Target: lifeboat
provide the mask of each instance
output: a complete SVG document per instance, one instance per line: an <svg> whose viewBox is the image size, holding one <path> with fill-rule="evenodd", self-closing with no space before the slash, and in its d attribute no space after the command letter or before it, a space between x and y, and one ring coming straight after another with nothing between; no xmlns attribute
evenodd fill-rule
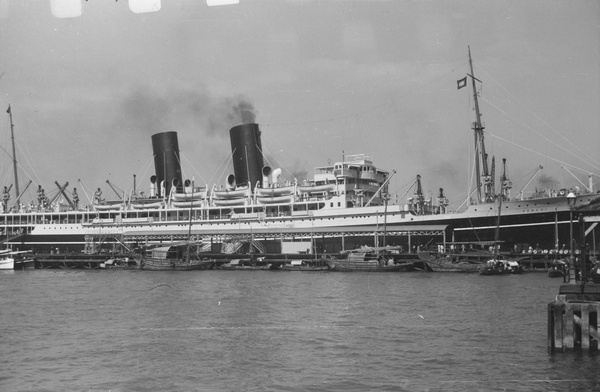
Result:
<svg viewBox="0 0 600 392"><path fill-rule="evenodd" d="M148 203L131 203L131 207L134 209L156 209L161 207L162 203L161 201L154 201L156 202Z"/></svg>
<svg viewBox="0 0 600 392"><path fill-rule="evenodd" d="M263 196L261 197L268 196L272 197L279 196L288 195L292 195L294 191L295 186L291 185L292 186L278 187L260 188L256 188L256 192L258 196Z"/></svg>
<svg viewBox="0 0 600 392"><path fill-rule="evenodd" d="M192 199L185 201L174 201L173 200L172 205L177 208L182 208L201 207L205 201L201 200Z"/></svg>
<svg viewBox="0 0 600 392"><path fill-rule="evenodd" d="M217 206L228 206L245 205L246 197L241 198L218 199L214 199L212 200L214 205Z"/></svg>
<svg viewBox="0 0 600 392"><path fill-rule="evenodd" d="M186 187L184 192L176 192L172 194L172 199L176 201L184 201L195 200L206 199L208 195L208 187L194 187L193 193L191 187Z"/></svg>
<svg viewBox="0 0 600 392"><path fill-rule="evenodd" d="M293 195L283 195L281 196L259 196L257 197L257 201L261 204L279 204L283 203L288 204L292 202L293 200Z"/></svg>
<svg viewBox="0 0 600 392"><path fill-rule="evenodd" d="M173 196L173 200L179 202L184 201L197 200L206 199L208 193L205 189L203 190L198 192L190 193L174 193Z"/></svg>
<svg viewBox="0 0 600 392"><path fill-rule="evenodd" d="M299 191L302 193L308 193L310 194L315 193L319 193L332 192L335 190L336 186L335 184L324 184L322 185L302 185L298 186Z"/></svg>
<svg viewBox="0 0 600 392"><path fill-rule="evenodd" d="M238 189L230 190L213 190L212 193L216 199L229 199L242 198L246 196L248 192L248 188L236 188Z"/></svg>
<svg viewBox="0 0 600 392"><path fill-rule="evenodd" d="M106 204L97 204L93 205L94 209L97 211L112 211L121 210L122 208L122 204L123 203L119 202L118 203Z"/></svg>

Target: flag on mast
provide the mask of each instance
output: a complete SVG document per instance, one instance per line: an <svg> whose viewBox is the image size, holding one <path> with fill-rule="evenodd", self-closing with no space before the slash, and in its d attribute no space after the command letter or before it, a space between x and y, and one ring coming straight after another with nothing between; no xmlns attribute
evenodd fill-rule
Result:
<svg viewBox="0 0 600 392"><path fill-rule="evenodd" d="M10 104L9 104L8 108L6 112L6 113L10 114L11 113L11 109Z"/></svg>
<svg viewBox="0 0 600 392"><path fill-rule="evenodd" d="M457 89L462 89L460 88L466 87L467 83L467 77L464 77L464 78L457 80Z"/></svg>

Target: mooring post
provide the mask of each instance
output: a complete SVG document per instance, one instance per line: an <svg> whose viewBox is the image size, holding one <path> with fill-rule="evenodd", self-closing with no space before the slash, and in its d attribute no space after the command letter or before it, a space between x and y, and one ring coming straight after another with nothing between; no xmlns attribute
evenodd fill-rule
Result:
<svg viewBox="0 0 600 392"><path fill-rule="evenodd" d="M561 351L584 350L597 351L599 347L600 335L598 331L600 320L600 285L592 284L563 284L554 302L548 304L548 348L549 352Z"/></svg>
<svg viewBox="0 0 600 392"><path fill-rule="evenodd" d="M589 306L585 304L581 306L581 318L580 322L581 328L581 348L588 350L590 346L590 333L589 314L590 314L589 310Z"/></svg>
<svg viewBox="0 0 600 392"><path fill-rule="evenodd" d="M575 251L574 245L573 228L573 213L575 206L576 200L576 196L571 190L566 197L569 208L569 282L575 285L576 277L576 270L574 253Z"/></svg>

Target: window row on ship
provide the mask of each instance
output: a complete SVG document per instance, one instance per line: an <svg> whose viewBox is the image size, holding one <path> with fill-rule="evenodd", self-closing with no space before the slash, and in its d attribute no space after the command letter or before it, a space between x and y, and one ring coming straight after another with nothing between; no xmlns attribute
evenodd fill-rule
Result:
<svg viewBox="0 0 600 392"><path fill-rule="evenodd" d="M131 219L146 219L150 221L169 221L190 220L189 209L172 209L160 210L151 210L107 211L74 211L55 213L40 213L4 214L0 215L0 225L30 225L53 224L73 224L86 223L101 220L110 220L121 221ZM291 216L292 212L315 211L325 207L325 202L295 205L292 211L289 205L277 206L248 206L224 207L207 209L193 209L192 219L205 220L220 220L231 219L232 215L239 214L261 214L265 217Z"/></svg>
<svg viewBox="0 0 600 392"><path fill-rule="evenodd" d="M0 215L0 226L16 226L52 224L75 224L99 222L133 223L146 222L167 222L180 221L184 223L190 219L189 209L171 209L169 210L109 211L99 212L94 211L76 212L13 214ZM324 207L324 203L308 205L306 209L292 209L288 206L258 207L254 206L228 207L207 210L193 209L192 220L219 221L243 221L244 219L287 218L294 216L303 222L305 218L301 213L319 210ZM372 214L342 214L335 217L339 219L372 217ZM331 215L319 219L335 219ZM381 213L377 215L383 217Z"/></svg>

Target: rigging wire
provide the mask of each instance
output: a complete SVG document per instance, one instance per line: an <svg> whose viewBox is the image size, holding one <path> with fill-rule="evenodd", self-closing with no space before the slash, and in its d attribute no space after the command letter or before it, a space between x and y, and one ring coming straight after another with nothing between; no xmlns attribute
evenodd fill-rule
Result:
<svg viewBox="0 0 600 392"><path fill-rule="evenodd" d="M181 155L185 161L189 166L191 169L190 171L198 176L200 180L206 184L205 180L203 178L200 174L187 158L185 155Z"/></svg>
<svg viewBox="0 0 600 392"><path fill-rule="evenodd" d="M83 182L79 179L78 178L78 183L79 183L81 188L86 196L87 199L90 204L93 204L93 191L87 188ZM89 194L92 195L92 198L89 197L88 192L89 190Z"/></svg>
<svg viewBox="0 0 600 392"><path fill-rule="evenodd" d="M557 147L563 151L576 157L581 160L581 158L573 154L560 145L545 137L527 125L522 123L513 116L510 115L506 112L486 99L482 98L481 99L505 115L513 119L517 124L522 126L528 129L537 135L543 138L548 142L552 144ZM515 143L511 143L514 145L525 149L530 152L533 152L541 156L546 157L546 154L540 153L532 149L521 146ZM583 172L587 172L586 170L580 169L573 165L564 163L566 165L582 171ZM600 172L600 167L592 164L592 167ZM499 139L501 138L488 132L487 133ZM551 157L548 157L552 160L556 160Z"/></svg>
<svg viewBox="0 0 600 392"><path fill-rule="evenodd" d="M463 61L461 64L431 80L394 98L388 100L381 104L373 106L362 111L347 115L338 117L332 117L327 119L285 123L271 123L261 124L261 126L266 127L282 126L301 125L316 124L341 121L349 121L355 118L354 125L360 127L356 120L363 116L363 122L365 121L364 116L369 113L390 105L398 103L401 99L422 89L453 73L462 68L468 63ZM463 59L462 55L460 58L449 61L451 62L455 62ZM284 168L287 172L291 174L285 167Z"/></svg>
<svg viewBox="0 0 600 392"><path fill-rule="evenodd" d="M8 170L5 171L6 164L6 160L3 159L2 162L2 166L0 169L0 173L5 173L4 181L3 183L5 184L9 182L10 180L8 179L10 174Z"/></svg>
<svg viewBox="0 0 600 392"><path fill-rule="evenodd" d="M34 172L35 176L40 184L42 183L38 176L24 151L22 150L21 146L17 140L16 145L20 152ZM20 169L23 174L29 179L33 181L33 178L21 163L20 159L17 163L17 168ZM12 167L13 162L13 158L12 154L7 151L4 147L0 145L0 149L5 152L6 156L10 157L10 167ZM8 179L13 175L7 171L6 173L5 182L6 183L14 181L14 178L11 180ZM6 169L6 161L3 161L2 170ZM29 194L30 190L26 190L22 195ZM15 195L16 198L20 195ZM10 127L10 120L9 122L9 129Z"/></svg>
<svg viewBox="0 0 600 392"><path fill-rule="evenodd" d="M267 150L266 151L275 161L279 166L277 167L282 168L290 175L290 176L293 180L295 178L293 174L281 163L273 153L269 151L269 149L263 146L263 150ZM264 151L261 151L261 155L263 152Z"/></svg>
<svg viewBox="0 0 600 392"><path fill-rule="evenodd" d="M477 63L478 68L482 70L488 77L507 93L508 93L517 104L524 108L549 128L563 140L573 147L581 154L594 163L596 166L592 165L596 170L600 170L599 167L600 163L582 150L552 126L549 124L536 113L520 101L509 91L478 64ZM534 133L564 151L583 161L580 157L537 132L527 125L521 123L512 116L508 115L505 111L501 109L484 98L480 97L483 100L504 114L514 119L519 124L527 128Z"/></svg>
<svg viewBox="0 0 600 392"><path fill-rule="evenodd" d="M38 183L39 184L43 184L38 174L28 156L23 150L19 142L16 142L18 148L27 163L33 172L33 175L32 177L25 169L25 167L21 165L20 160L18 162L18 166L24 173L29 179L33 180L33 176L35 177L37 179Z"/></svg>
<svg viewBox="0 0 600 392"><path fill-rule="evenodd" d="M146 178L147 173L152 163L153 159L153 157L151 158L149 158L145 166L145 168L140 178ZM139 191L138 192L139 194Z"/></svg>
<svg viewBox="0 0 600 392"><path fill-rule="evenodd" d="M445 73L427 82L396 97L388 100L381 104L373 106L362 111L338 117L333 117L326 119L287 123L271 123L261 124L261 126L267 127L280 126L303 125L333 122L359 117L395 103L401 99L422 89L428 86L450 74L455 72L466 65L466 62ZM453 62L457 61L457 59L450 61Z"/></svg>
<svg viewBox="0 0 600 392"><path fill-rule="evenodd" d="M225 171L227 168L227 164L229 156L230 155L226 154L225 155L218 167L215 173L209 180L209 183L215 183L215 177L218 178L223 178Z"/></svg>
<svg viewBox="0 0 600 392"><path fill-rule="evenodd" d="M536 151L531 148L525 147L509 140L503 138L494 134L487 132L488 135L504 142L511 144L516 147L518 147L530 153L534 154L539 155L545 158L561 164L562 165L573 168L573 169L578 170L584 173L589 173L589 171L582 169L560 160L550 156L546 156L543 154ZM599 176L599 174L593 173L593 175Z"/></svg>
<svg viewBox="0 0 600 392"><path fill-rule="evenodd" d="M179 164L182 169L183 169L183 165L181 159L182 156L183 158L187 164L189 164L191 169L190 171L197 174L200 179L200 180L204 181L204 180L200 174L198 173L194 167L187 158L187 157L180 152L180 154L177 154L176 156ZM182 178L182 182L186 180ZM191 176L194 177L196 176Z"/></svg>

